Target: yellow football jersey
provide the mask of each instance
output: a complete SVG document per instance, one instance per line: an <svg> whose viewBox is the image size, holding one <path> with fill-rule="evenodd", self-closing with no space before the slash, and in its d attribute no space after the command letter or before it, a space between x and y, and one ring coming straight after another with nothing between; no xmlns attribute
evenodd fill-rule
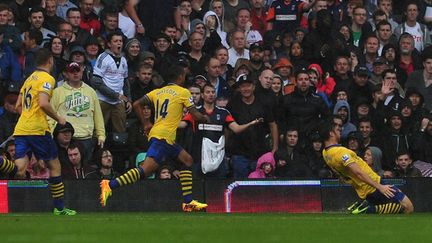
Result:
<svg viewBox="0 0 432 243"><path fill-rule="evenodd" d="M327 147L322 151L324 159L329 167L342 179L346 182L352 185L361 199L365 199L367 195L375 191L376 189L361 180L354 174L349 170L347 166L352 163L356 163L361 169L375 181L379 183L380 181L380 176L373 171L368 164L353 151L344 147L340 145L336 145Z"/></svg>
<svg viewBox="0 0 432 243"><path fill-rule="evenodd" d="M47 120L47 114L43 111L39 105L39 93L42 92L47 93L51 98L55 83L55 79L48 73L44 71L36 70L27 78L22 87L20 91L22 108L22 112L20 116L14 131L14 135L44 135L50 131Z"/></svg>
<svg viewBox="0 0 432 243"><path fill-rule="evenodd" d="M192 96L189 90L174 84L171 84L159 89L154 90L146 95L150 99L154 106L154 112L155 122L149 134L149 139L154 138L166 140L169 144L173 144L175 141L177 128L183 116L183 109L194 106Z"/></svg>

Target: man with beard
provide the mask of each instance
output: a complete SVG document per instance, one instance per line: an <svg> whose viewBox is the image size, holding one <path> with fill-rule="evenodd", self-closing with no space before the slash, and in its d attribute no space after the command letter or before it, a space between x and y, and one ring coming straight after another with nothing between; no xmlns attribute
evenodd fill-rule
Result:
<svg viewBox="0 0 432 243"><path fill-rule="evenodd" d="M399 66L406 74L406 76L408 76L416 70L421 69L422 69L422 65L421 58L419 54L415 49L415 41L412 35L408 33L405 33L400 36L399 41L399 49L400 57ZM400 80L401 84L405 84L405 80Z"/></svg>
<svg viewBox="0 0 432 243"><path fill-rule="evenodd" d="M265 68L266 68L263 61L264 55L264 51L262 46L258 43L255 43L250 46L249 51L250 64L252 71L249 76L254 80L258 80L258 77Z"/></svg>
<svg viewBox="0 0 432 243"><path fill-rule="evenodd" d="M281 108L283 112L279 124L283 124L287 127L299 127L299 135L300 139L304 138L316 128L320 120L324 119L330 116L330 112L323 99L312 91L308 73L304 70L299 70L296 75L296 86L294 92L289 95L285 96ZM299 144L303 147L306 141L299 141Z"/></svg>

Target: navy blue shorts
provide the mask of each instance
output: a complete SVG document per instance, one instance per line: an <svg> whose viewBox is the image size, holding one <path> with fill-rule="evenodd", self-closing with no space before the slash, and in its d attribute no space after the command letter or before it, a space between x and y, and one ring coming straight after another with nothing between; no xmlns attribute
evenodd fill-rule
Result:
<svg viewBox="0 0 432 243"><path fill-rule="evenodd" d="M405 196L405 195L400 189L393 185L392 188L395 189L394 196L390 198L388 198L378 190L374 190L376 191L372 193L368 195L367 195L366 199L370 204L377 205L389 203L400 203L403 199Z"/></svg>
<svg viewBox="0 0 432 243"><path fill-rule="evenodd" d="M15 148L16 150L15 159L19 159L24 157L27 155L30 160L32 152L38 160L50 161L58 157L58 152L57 147L54 141L50 135L31 135L27 136L15 136Z"/></svg>
<svg viewBox="0 0 432 243"><path fill-rule="evenodd" d="M168 144L166 141L157 139L155 138L151 138L149 142L151 143L147 152L147 157L152 157L160 166L167 159L173 159L177 158L179 154L183 149L180 145L174 143L173 145Z"/></svg>

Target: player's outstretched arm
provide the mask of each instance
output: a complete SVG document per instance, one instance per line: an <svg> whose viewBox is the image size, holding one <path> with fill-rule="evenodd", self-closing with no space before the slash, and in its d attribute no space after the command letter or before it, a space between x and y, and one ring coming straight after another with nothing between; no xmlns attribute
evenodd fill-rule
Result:
<svg viewBox="0 0 432 243"><path fill-rule="evenodd" d="M48 94L43 92L39 92L38 96L39 100L39 102L38 104L41 108L46 114L47 115L58 122L59 124L64 125L66 122L65 118L57 114L57 113L53 108L49 100L49 96Z"/></svg>
<svg viewBox="0 0 432 243"><path fill-rule="evenodd" d="M249 127L255 125L264 121L263 118L258 118L246 124L239 125L236 121L230 123L228 127L235 133L240 133Z"/></svg>
<svg viewBox="0 0 432 243"><path fill-rule="evenodd" d="M361 180L366 183L380 191L384 195L389 198L393 197L394 195L395 190L390 186L392 185L383 185L375 181L367 174L355 163L350 163L347 168Z"/></svg>

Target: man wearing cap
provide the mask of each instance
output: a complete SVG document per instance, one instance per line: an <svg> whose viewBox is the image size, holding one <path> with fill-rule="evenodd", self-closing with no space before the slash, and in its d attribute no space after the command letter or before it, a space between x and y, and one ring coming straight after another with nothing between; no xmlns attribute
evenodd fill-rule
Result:
<svg viewBox="0 0 432 243"><path fill-rule="evenodd" d="M381 138L378 144L383 153L383 160L382 167L384 171L391 171L395 167L395 163L398 153L404 151L410 151L412 145L412 141L411 134L408 134L402 129L404 125L404 120L402 115L400 111L395 110L391 110L387 115L387 121L385 129L381 132L379 137Z"/></svg>
<svg viewBox="0 0 432 243"><path fill-rule="evenodd" d="M263 118L263 123L258 124L252 128L247 129L241 133L233 135L228 143L228 149L232 155L233 175L235 179L247 178L250 173L255 170L257 159L263 154L269 151L275 152L278 148L278 144L279 140L278 129L273 115L265 105L256 98L254 94L255 86L254 81L244 74L237 78L237 84L239 88L240 95L233 98L227 106L227 108L239 125L246 124L258 118ZM266 140L267 132L266 126L270 127L270 141ZM270 148L268 144L272 145Z"/></svg>
<svg viewBox="0 0 432 243"><path fill-rule="evenodd" d="M126 114L132 110L130 90L127 79L128 75L128 67L127 62L124 56L122 56L123 38L123 34L120 32L114 32L108 35L107 44L108 47L97 59L93 74L92 85L96 91L101 107L104 118L105 126L111 121L112 127L112 132L117 132L121 133L126 131Z"/></svg>
<svg viewBox="0 0 432 243"><path fill-rule="evenodd" d="M353 78L353 82L349 84L348 89L348 97L350 97L350 101L349 99L351 105L357 104L357 101L361 99L365 99L370 103L372 103L372 90L373 84L369 83L368 80L369 76L369 72L366 66L360 64L355 67Z"/></svg>
<svg viewBox="0 0 432 243"><path fill-rule="evenodd" d="M83 71L82 80L85 83L89 85L91 84L91 80L93 76L93 68L91 64L87 59L86 52L84 48L78 44L76 44L70 46L70 50L69 61L78 63L79 65L83 67Z"/></svg>
<svg viewBox="0 0 432 243"><path fill-rule="evenodd" d="M153 52L155 56L155 62L154 67L156 71L161 72L165 67L169 67L171 64L175 63L175 57L171 54L170 49L171 41L170 37L163 33L158 33L155 37L153 42L154 50Z"/></svg>
<svg viewBox="0 0 432 243"><path fill-rule="evenodd" d="M250 45L249 52L250 58L249 58L252 71L250 75L253 80L258 80L258 78L262 71L266 69L266 65L265 67L263 60L264 56L264 50L262 46L258 43L254 43Z"/></svg>
<svg viewBox="0 0 432 243"><path fill-rule="evenodd" d="M382 83L382 72L387 69L389 68L389 66L386 59L382 57L378 57L373 63L372 66L372 70L370 73L370 77L369 82L375 85Z"/></svg>
<svg viewBox="0 0 432 243"><path fill-rule="evenodd" d="M62 167L68 167L70 166L67 154L67 148L68 148L70 144L75 142L72 137L73 137L75 131L72 125L68 122L67 122L63 125L62 125L58 123L56 124L53 130L53 138L55 141L58 151L58 155L60 163Z"/></svg>
<svg viewBox="0 0 432 243"><path fill-rule="evenodd" d="M93 138L96 137L98 146L103 147L105 139L105 132L104 121L99 100L94 90L88 85L82 81L83 72L84 70L83 66L73 61L66 66L65 81L62 86L55 89L51 101L53 108L69 122L71 123L75 130L74 139L81 144L85 152L85 157L82 158L84 162L89 163L95 147L95 145Z"/></svg>

